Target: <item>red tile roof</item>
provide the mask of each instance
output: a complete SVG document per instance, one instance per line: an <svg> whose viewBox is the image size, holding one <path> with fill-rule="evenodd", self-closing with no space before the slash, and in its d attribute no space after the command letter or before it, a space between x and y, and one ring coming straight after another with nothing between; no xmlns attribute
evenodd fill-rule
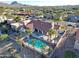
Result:
<svg viewBox="0 0 79 59"><path fill-rule="evenodd" d="M26 14L30 15L33 13L29 12L18 12L15 14L22 15L28 15Z"/></svg>
<svg viewBox="0 0 79 59"><path fill-rule="evenodd" d="M26 28L32 29L33 31L33 23L30 23L26 25Z"/></svg>
<svg viewBox="0 0 79 59"><path fill-rule="evenodd" d="M54 25L54 29L57 29L55 30L59 29L60 25Z"/></svg>
<svg viewBox="0 0 79 59"><path fill-rule="evenodd" d="M52 28L52 24L47 22L45 22L38 20L33 20L27 24L26 27L28 27L34 29L32 28L36 29L35 28L39 30L41 30L45 33L43 34L46 34L48 30Z"/></svg>

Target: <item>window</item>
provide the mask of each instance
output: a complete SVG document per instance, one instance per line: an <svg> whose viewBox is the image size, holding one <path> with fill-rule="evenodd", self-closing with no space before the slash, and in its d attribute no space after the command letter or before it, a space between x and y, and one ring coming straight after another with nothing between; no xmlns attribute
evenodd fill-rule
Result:
<svg viewBox="0 0 79 59"><path fill-rule="evenodd" d="M38 31L35 27L35 32L39 32Z"/></svg>

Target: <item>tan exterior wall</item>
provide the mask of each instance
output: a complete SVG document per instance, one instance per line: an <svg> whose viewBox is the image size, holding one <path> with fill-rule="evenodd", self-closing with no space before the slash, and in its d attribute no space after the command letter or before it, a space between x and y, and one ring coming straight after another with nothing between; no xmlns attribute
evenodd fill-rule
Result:
<svg viewBox="0 0 79 59"><path fill-rule="evenodd" d="M74 48L79 50L79 40L76 40L75 43Z"/></svg>

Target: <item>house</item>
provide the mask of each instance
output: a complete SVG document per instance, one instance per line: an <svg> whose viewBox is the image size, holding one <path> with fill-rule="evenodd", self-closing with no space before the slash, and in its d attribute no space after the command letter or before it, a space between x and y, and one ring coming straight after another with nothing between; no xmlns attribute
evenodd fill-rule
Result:
<svg viewBox="0 0 79 59"><path fill-rule="evenodd" d="M66 20L68 22L74 22L78 23L79 21L79 15L69 15Z"/></svg>
<svg viewBox="0 0 79 59"><path fill-rule="evenodd" d="M7 24L9 24L13 22L13 19L7 19Z"/></svg>
<svg viewBox="0 0 79 59"><path fill-rule="evenodd" d="M12 23L10 24L12 29L14 30L18 30L19 26L20 27L24 25L18 22L15 23Z"/></svg>
<svg viewBox="0 0 79 59"><path fill-rule="evenodd" d="M46 13L43 17L46 19L53 19L54 17L54 16L48 13Z"/></svg>
<svg viewBox="0 0 79 59"><path fill-rule="evenodd" d="M57 29L55 30L59 29L60 25L54 24L54 29Z"/></svg>
<svg viewBox="0 0 79 59"><path fill-rule="evenodd" d="M25 32L26 31L24 27L22 26L21 25L18 29L20 33Z"/></svg>
<svg viewBox="0 0 79 59"><path fill-rule="evenodd" d="M11 27L13 30L17 30L21 32L25 32L25 30L24 26L28 24L31 20L24 20L17 22L13 22L13 19L8 19L7 22Z"/></svg>
<svg viewBox="0 0 79 59"><path fill-rule="evenodd" d="M0 16L0 23L6 21L8 19L4 16Z"/></svg>
<svg viewBox="0 0 79 59"><path fill-rule="evenodd" d="M56 32L59 34L64 32L65 31L61 29L62 26L65 27L67 26L66 22L55 22L54 25L54 29L56 29Z"/></svg>
<svg viewBox="0 0 79 59"><path fill-rule="evenodd" d="M14 14L17 14L15 15L25 16L29 16L33 13L29 12L18 12Z"/></svg>
<svg viewBox="0 0 79 59"><path fill-rule="evenodd" d="M33 20L29 22L26 26L26 28L28 28L36 32L43 33L41 34L48 35L48 33L47 33L49 29L54 28L54 23L51 23L39 20Z"/></svg>
<svg viewBox="0 0 79 59"><path fill-rule="evenodd" d="M56 26L57 25L62 26L62 25L66 25L66 22L54 22Z"/></svg>
<svg viewBox="0 0 79 59"><path fill-rule="evenodd" d="M75 26L76 24L77 23L71 22L66 22L67 26Z"/></svg>
<svg viewBox="0 0 79 59"><path fill-rule="evenodd" d="M20 22L24 24L22 25L27 25L31 20L24 20Z"/></svg>

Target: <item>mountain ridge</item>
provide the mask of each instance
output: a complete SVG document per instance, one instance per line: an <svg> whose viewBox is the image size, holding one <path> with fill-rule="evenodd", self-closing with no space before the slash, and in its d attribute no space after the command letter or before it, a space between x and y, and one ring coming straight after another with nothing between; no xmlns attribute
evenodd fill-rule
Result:
<svg viewBox="0 0 79 59"><path fill-rule="evenodd" d="M0 6L6 6L19 7L24 7L33 6L35 5L29 5L16 2L18 1L14 1L9 4L4 2L0 2ZM79 5L65 5L63 6L35 6L38 7L50 7L63 8L79 8Z"/></svg>

